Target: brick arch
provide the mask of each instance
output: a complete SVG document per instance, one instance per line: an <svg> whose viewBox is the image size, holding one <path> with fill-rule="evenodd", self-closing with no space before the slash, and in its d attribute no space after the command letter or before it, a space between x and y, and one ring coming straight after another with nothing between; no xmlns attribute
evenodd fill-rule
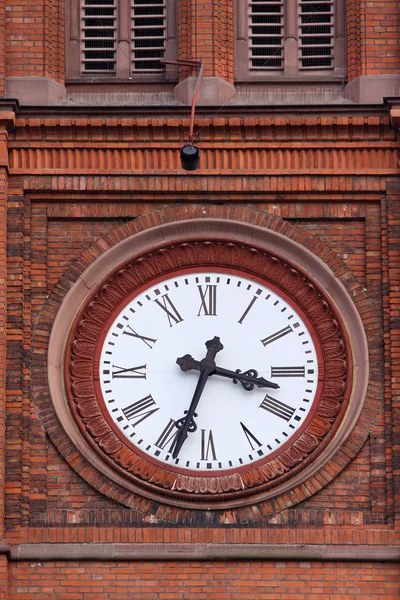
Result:
<svg viewBox="0 0 400 600"><path fill-rule="evenodd" d="M125 506L150 514L156 512L159 521L181 524L193 521L193 510L184 510L144 500L141 496L125 488L122 481L112 480L97 467L95 458L81 455L77 461L77 447L71 440L73 432L66 432L59 422L50 394L46 378L47 366L46 358L52 325L65 297L71 288L81 288L82 298L90 285L95 286L100 273L104 278L104 266L97 272L97 265L106 260L110 273L120 265L124 254L132 252L140 253L140 234L151 235L154 248L166 245L167 230L176 236L184 221L187 234L195 237L198 224L206 224L212 237L214 229L249 226L253 226L255 244L264 237L263 228L276 241L278 254L280 244L292 246L294 241L313 256L321 259L321 274L328 270L333 273L350 295L363 323L371 352L376 351L379 344L379 328L373 312L372 304L359 283L333 250L317 238L271 214L241 206L176 205L146 214L117 228L93 244L61 279L45 306L37 329L42 332L33 339L34 368L32 375L32 386L33 396L40 418L52 441L72 468L97 490ZM306 481L302 480L289 489L251 506L238 508L230 512L229 521L241 523L251 523L292 507L317 492L333 480L351 461L364 444L374 424L371 414L378 415L379 399L382 395L372 362L370 383L363 408L352 426L352 431L333 455L310 474ZM217 511L206 520L211 524L226 517L225 513ZM290 259L296 264L295 253ZM315 265L311 260L310 268L314 269ZM125 246L125 252L118 252Z"/></svg>

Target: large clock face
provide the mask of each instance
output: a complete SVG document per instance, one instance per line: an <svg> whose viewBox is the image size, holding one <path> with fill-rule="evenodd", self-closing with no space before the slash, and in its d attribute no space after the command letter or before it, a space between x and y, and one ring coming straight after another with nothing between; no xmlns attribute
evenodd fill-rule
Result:
<svg viewBox="0 0 400 600"><path fill-rule="evenodd" d="M99 375L98 392L107 420L124 440L154 463L162 463L172 468L206 474L240 469L274 455L296 439L313 413L320 394L318 377L321 352L315 330L301 309L280 290L238 270L228 269L193 269L174 273L147 285L129 296L108 319L98 345Z"/></svg>

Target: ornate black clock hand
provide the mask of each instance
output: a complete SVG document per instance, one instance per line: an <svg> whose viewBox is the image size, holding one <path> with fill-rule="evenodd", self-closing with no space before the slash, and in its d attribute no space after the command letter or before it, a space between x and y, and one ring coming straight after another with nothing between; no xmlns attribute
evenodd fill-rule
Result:
<svg viewBox="0 0 400 600"><path fill-rule="evenodd" d="M215 368L215 357L218 352L223 349L220 338L215 336L213 339L206 342L207 351L206 356L203 360L197 363L199 368L200 374L192 400L188 411L184 411L186 416L180 419L176 423L176 427L180 430L176 437L176 441L172 455L174 459L177 458L184 442L187 438L188 432L194 432L197 428L193 418L198 415L195 412L203 391L208 378Z"/></svg>
<svg viewBox="0 0 400 600"><path fill-rule="evenodd" d="M258 377L258 372L254 369L250 369L242 373L239 369L233 371L217 367L216 366L215 374L232 379L234 384L239 382L246 391L250 391L256 386L260 388L262 387L274 389L278 389L280 387L278 384L269 381L262 377Z"/></svg>
<svg viewBox="0 0 400 600"><path fill-rule="evenodd" d="M277 389L281 386L273 382L267 380L262 377L258 377L258 373L255 369L251 369L243 373L239 370L233 371L216 366L210 375L219 375L233 380L233 383L240 383L246 391L253 390L255 386L260 387L264 387L273 389ZM186 355L176 360L182 371L195 370L201 370L201 363L197 361L190 355Z"/></svg>

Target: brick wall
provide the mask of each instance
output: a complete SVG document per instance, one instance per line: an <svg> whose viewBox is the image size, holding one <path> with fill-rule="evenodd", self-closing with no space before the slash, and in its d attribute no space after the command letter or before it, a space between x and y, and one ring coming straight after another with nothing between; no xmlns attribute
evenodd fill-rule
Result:
<svg viewBox="0 0 400 600"><path fill-rule="evenodd" d="M94 114L87 108L21 109L16 122L1 124L0 181L0 466L0 598L35 600L145 599L236 600L344 599L396 599L400 596L398 558L400 502L399 457L400 447L398 246L400 242L398 139L385 107L345 107L286 107L216 111L203 110L196 123L201 154L201 169L190 175L180 169L179 152L188 130L188 110L176 108L173 115L141 110L107 108ZM360 293L368 292L370 320L379 323L379 339L372 344L374 408L367 416L374 425L369 436L355 450L350 443L343 449L352 460L337 476L271 502L264 514L253 506L239 511L219 511L213 516L200 511L179 510L138 497L128 508L124 497L100 489L68 440L55 449L57 419L47 433L43 425L49 413L45 366L42 387L33 389L32 373L46 362L48 337L55 309L71 285L70 274L78 272L109 244L116 243L127 231L156 222L150 212L165 211L165 220L192 212L247 220L251 210L259 211L261 222L287 231L295 226L298 242L328 249L322 257L348 270ZM0 2L0 27L3 13L8 21L5 41L8 76L47 76L60 82L64 80L63 1L20 2ZM398 2L368 2L352 0L347 3L349 79L368 74L399 73ZM233 28L233 2L204 3L182 0L179 33L181 58L203 58L207 75L216 75L232 82ZM186 553L201 546L218 548L218 562L210 555L197 560L121 558L127 547L143 553L152 544L166 554L182 544ZM316 552L313 558L276 560L277 553ZM242 545L253 559L226 555ZM2 82L2 39L0 35L0 94ZM272 554L257 560L257 552L267 549Z"/></svg>
<svg viewBox="0 0 400 600"><path fill-rule="evenodd" d="M6 19L5 24L5 35L0 37L5 41L6 53L6 76L12 76L25 77L30 76L49 77L59 82L63 82L65 78L64 73L64 3L59 0L37 0L27 1L13 0L0 3L0 7L5 8Z"/></svg>
<svg viewBox="0 0 400 600"><path fill-rule="evenodd" d="M399 74L400 39L398 26L399 22L399 11L398 2L369 2L362 0L351 0L346 3L348 74L348 80L351 81L361 75Z"/></svg>
<svg viewBox="0 0 400 600"><path fill-rule="evenodd" d="M65 30L64 15L65 5L59 0L45 0L30 2L15 0L0 2L0 15L6 15L6 34L4 38L6 46L6 75L11 76L45 76L62 83L64 79L64 40ZM364 0L350 0L347 4L347 47L349 82L360 75L398 74L400 70L399 64L400 50L398 3L394 0L390 2L368 2ZM205 77L214 75L233 83L234 48L233 36L234 28L234 1L230 0L220 2L212 8L208 3L197 4L192 0L181 0L179 22L179 57L201 60L205 63Z"/></svg>
<svg viewBox="0 0 400 600"><path fill-rule="evenodd" d="M327 597L336 600L398 600L400 593L399 570L398 565L348 563L318 562L231 562L224 563L172 562L157 562L98 564L89 562L77 563L72 570L66 562L52 562L45 564L19 563L18 568L12 567L9 575L13 590L8 600L48 600L50 594L54 600L77 600L81 598L88 600L119 600L131 598L138 600L231 600L320 600Z"/></svg>

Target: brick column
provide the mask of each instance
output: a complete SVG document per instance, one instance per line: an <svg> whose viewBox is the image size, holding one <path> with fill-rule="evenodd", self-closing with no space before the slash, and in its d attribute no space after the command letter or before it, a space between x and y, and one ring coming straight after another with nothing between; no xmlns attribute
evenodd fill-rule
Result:
<svg viewBox="0 0 400 600"><path fill-rule="evenodd" d="M64 19L66 2L59 0L32 2L28 0L21 0L17 3L0 0L0 54L1 56L1 43L5 43L6 48L6 88L5 95L10 98L18 98L20 104L38 105L55 104L64 100L66 96L64 66ZM1 13L1 5L5 4L5 29L2 28ZM0 84L3 79L0 71Z"/></svg>
<svg viewBox="0 0 400 600"><path fill-rule="evenodd" d="M389 345L391 353L391 363L392 367L391 378L392 428L393 445L392 450L394 493L394 513L397 543L400 541L400 391L399 387L400 375L400 279L399 258L400 236L400 179L397 179L388 184L387 216L388 222L388 241L389 319Z"/></svg>
<svg viewBox="0 0 400 600"><path fill-rule="evenodd" d="M15 123L15 107L9 102L0 99L0 598L7 599L7 547L4 541L5 491L5 446L6 432L5 428L6 420L5 410L6 402L6 362L7 358L6 345L7 285L7 199L8 177L8 129Z"/></svg>
<svg viewBox="0 0 400 600"><path fill-rule="evenodd" d="M348 83L344 92L345 97L357 103L381 103L383 98L399 93L400 86L400 46L397 29L398 17L398 4L394 2L384 3L370 2L366 0L347 0L346 4L347 40Z"/></svg>
<svg viewBox="0 0 400 600"><path fill-rule="evenodd" d="M0 97L5 96L5 47L5 27L6 23L5 18L5 0L0 0L0 54Z"/></svg>
<svg viewBox="0 0 400 600"><path fill-rule="evenodd" d="M223 0L219 2L203 2L199 0L180 0L179 5L179 58L202 61L204 66L204 76L197 104L221 105L229 101L236 93L233 83L234 47L233 8L233 0ZM190 74L176 86L174 94L176 99L190 105L196 84L197 78Z"/></svg>

